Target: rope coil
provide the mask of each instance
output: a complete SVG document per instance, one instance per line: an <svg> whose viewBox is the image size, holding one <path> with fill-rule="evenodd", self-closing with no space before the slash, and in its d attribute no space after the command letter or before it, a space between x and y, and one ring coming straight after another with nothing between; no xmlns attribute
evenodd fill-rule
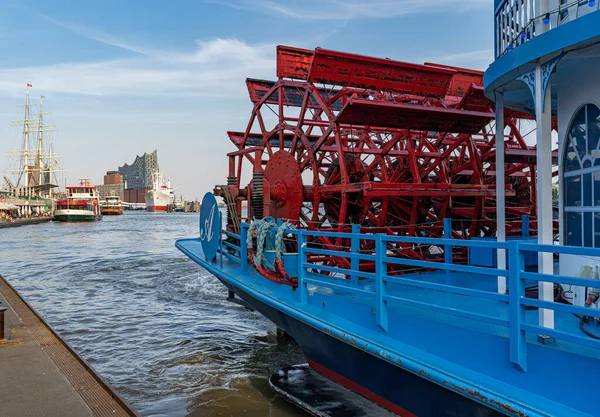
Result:
<svg viewBox="0 0 600 417"><path fill-rule="evenodd" d="M248 250L248 259L252 266L263 276L272 281L289 285L296 289L298 283L297 279L289 276L285 270L283 263L283 253L285 250L283 242L283 238L285 231L289 229L294 230L296 229L293 224L286 222L278 227L275 238L275 258L274 266L271 265L265 255L265 245L272 228L277 226L275 222L271 219L267 218L262 220L256 220L251 223L247 233L246 241ZM256 232L256 253L254 253L253 238L254 232Z"/></svg>
<svg viewBox="0 0 600 417"><path fill-rule="evenodd" d="M275 247L276 253L275 255L276 259L283 263L283 254L285 251L285 246L283 243L283 237L286 230L297 230L296 226L288 221L285 221L278 229L275 238Z"/></svg>

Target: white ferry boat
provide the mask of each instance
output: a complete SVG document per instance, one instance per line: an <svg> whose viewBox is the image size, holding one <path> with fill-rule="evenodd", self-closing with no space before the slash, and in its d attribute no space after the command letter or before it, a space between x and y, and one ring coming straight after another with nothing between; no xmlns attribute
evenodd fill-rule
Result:
<svg viewBox="0 0 600 417"><path fill-rule="evenodd" d="M123 206L119 196L115 195L108 195L105 199L101 204L101 215L123 215Z"/></svg>
<svg viewBox="0 0 600 417"><path fill-rule="evenodd" d="M82 179L79 186L66 186L66 198L58 201L56 210L54 214L54 219L58 221L70 222L83 221L89 221L100 220L102 216L100 209L98 192L95 186L90 184L89 180Z"/></svg>

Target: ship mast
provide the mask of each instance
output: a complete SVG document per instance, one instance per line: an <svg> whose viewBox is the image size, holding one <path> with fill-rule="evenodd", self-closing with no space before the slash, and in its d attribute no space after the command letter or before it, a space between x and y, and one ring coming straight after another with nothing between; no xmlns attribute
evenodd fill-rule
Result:
<svg viewBox="0 0 600 417"><path fill-rule="evenodd" d="M39 112L38 131L38 147L36 167L38 171L38 185L42 185L43 181L43 120L43 102L44 96L40 96Z"/></svg>
<svg viewBox="0 0 600 417"><path fill-rule="evenodd" d="M36 189L36 194L42 196L42 194L52 197L53 177L58 172L63 172L63 169L55 169L54 164L56 159L62 157L53 153L53 141L52 134L54 130L54 124L44 124L44 116L50 113L43 113L43 100L46 96L40 96L39 114L36 120L31 120L32 115L31 108L35 104L30 104L29 91L31 84L27 84L26 97L26 103L18 107L25 107L25 115L24 120L13 120L10 126L23 126L23 138L21 149L9 151L9 155L14 155L15 159L19 161L19 165L18 169L8 170L5 172L19 175L16 182L13 186L11 183L8 187L16 191L18 187L24 187L27 194L30 195L32 191L32 187ZM37 149L31 146L30 139L31 133L37 133ZM50 134L47 152L44 147L44 134Z"/></svg>
<svg viewBox="0 0 600 417"><path fill-rule="evenodd" d="M58 184L57 178L53 178L53 174L57 172L64 172L61 170L55 170L54 168L55 158L61 158L61 156L53 154L53 133L55 129L54 124L44 124L43 116L51 113L43 113L43 99L46 97L42 95L40 98L40 105L38 125L38 144L37 167L39 170L39 178L38 185L53 185L53 179ZM44 134L48 132L48 147L47 154L44 153ZM53 193L52 187L49 187L47 192L49 197L51 197Z"/></svg>
<svg viewBox="0 0 600 417"><path fill-rule="evenodd" d="M29 184L29 125L29 85L28 83L26 90L25 118L24 123L24 172L25 176L24 183L25 187L27 188Z"/></svg>
<svg viewBox="0 0 600 417"><path fill-rule="evenodd" d="M30 147L29 139L30 133L30 107L32 106L29 102L29 89L32 85L27 83L26 94L26 100L25 105L21 105L17 107L24 107L25 111L24 120L14 120L11 122L11 126L23 126L23 141L21 150L17 151L9 151L9 155L18 155L18 158L20 166L17 170L9 170L6 172L18 174L18 176L15 187L19 187L21 184L27 189L30 185ZM21 183L21 178L24 181Z"/></svg>
<svg viewBox="0 0 600 417"><path fill-rule="evenodd" d="M47 184L50 185L56 184L58 187L59 181L55 174L65 172L61 167L55 168L54 164L58 164L57 160L63 157L59 154L54 154L53 149L53 134L56 129L54 124L45 124L44 127L40 127L40 136L44 133L48 133L48 153L41 156L42 165L43 167L43 160L47 160L46 166L44 166L44 173L47 179ZM40 125L43 125L43 115L48 115L48 112L44 113L42 111L42 101L46 96L40 96ZM53 193L53 187L48 187L48 196L51 197ZM40 147L43 153L43 135L40 138Z"/></svg>
<svg viewBox="0 0 600 417"><path fill-rule="evenodd" d="M26 92L25 115L23 127L24 131L24 149L22 158L23 158L23 165L24 185L26 189L29 185L29 106L29 84L27 84Z"/></svg>
<svg viewBox="0 0 600 417"><path fill-rule="evenodd" d="M53 175L54 162L53 155L53 130L49 130L49 143L48 154L49 158L48 167L48 179L50 183L52 183ZM49 190L49 196L52 197L53 191L52 187ZM58 185L58 181L56 181L57 186Z"/></svg>

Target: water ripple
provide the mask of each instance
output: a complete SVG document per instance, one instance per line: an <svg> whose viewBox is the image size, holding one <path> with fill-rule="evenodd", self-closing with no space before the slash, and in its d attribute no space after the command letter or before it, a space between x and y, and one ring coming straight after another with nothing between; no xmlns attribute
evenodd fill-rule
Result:
<svg viewBox="0 0 600 417"><path fill-rule="evenodd" d="M226 291L216 278L192 262L174 247L175 239L197 235L197 215L129 212L122 216L104 218L101 222L82 224L51 223L0 230L0 271L66 340L105 378L144 415L172 417L185 416L301 416L301 412L274 395L268 387L267 377L278 368L304 361L296 344L278 342L273 325L258 314L225 300Z"/></svg>

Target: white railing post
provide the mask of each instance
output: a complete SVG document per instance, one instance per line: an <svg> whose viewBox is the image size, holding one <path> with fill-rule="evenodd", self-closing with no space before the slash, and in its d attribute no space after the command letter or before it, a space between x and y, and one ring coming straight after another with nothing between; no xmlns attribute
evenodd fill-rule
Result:
<svg viewBox="0 0 600 417"><path fill-rule="evenodd" d="M495 92L495 103L496 131L495 135L496 149L496 208L497 230L497 242L506 242L505 204L505 153L504 132L505 128L504 119L504 95L500 92ZM500 270L506 270L506 250L498 248L497 251L497 268ZM506 277L502 276L498 276L497 281L498 293L506 294Z"/></svg>
<svg viewBox="0 0 600 417"><path fill-rule="evenodd" d="M536 9L535 7L536 12L535 14L539 16L543 16L549 12L549 0L536 0ZM537 21L536 24L536 30L539 31L538 34L541 34L545 32L549 29L547 25L543 24L543 21ZM542 18L539 20L543 20L543 17Z"/></svg>
<svg viewBox="0 0 600 417"><path fill-rule="evenodd" d="M541 62L537 61L535 72L535 90L536 98L535 102L536 122L536 154L537 174L536 189L537 203L537 224L538 244L553 245L552 188L552 167L551 104L550 92L551 88L549 83L545 92L543 88ZM539 252L538 257L538 273L553 275L553 253ZM539 308L539 324L550 329L554 329L554 310ZM554 302L553 287L553 282L539 282L539 299Z"/></svg>

